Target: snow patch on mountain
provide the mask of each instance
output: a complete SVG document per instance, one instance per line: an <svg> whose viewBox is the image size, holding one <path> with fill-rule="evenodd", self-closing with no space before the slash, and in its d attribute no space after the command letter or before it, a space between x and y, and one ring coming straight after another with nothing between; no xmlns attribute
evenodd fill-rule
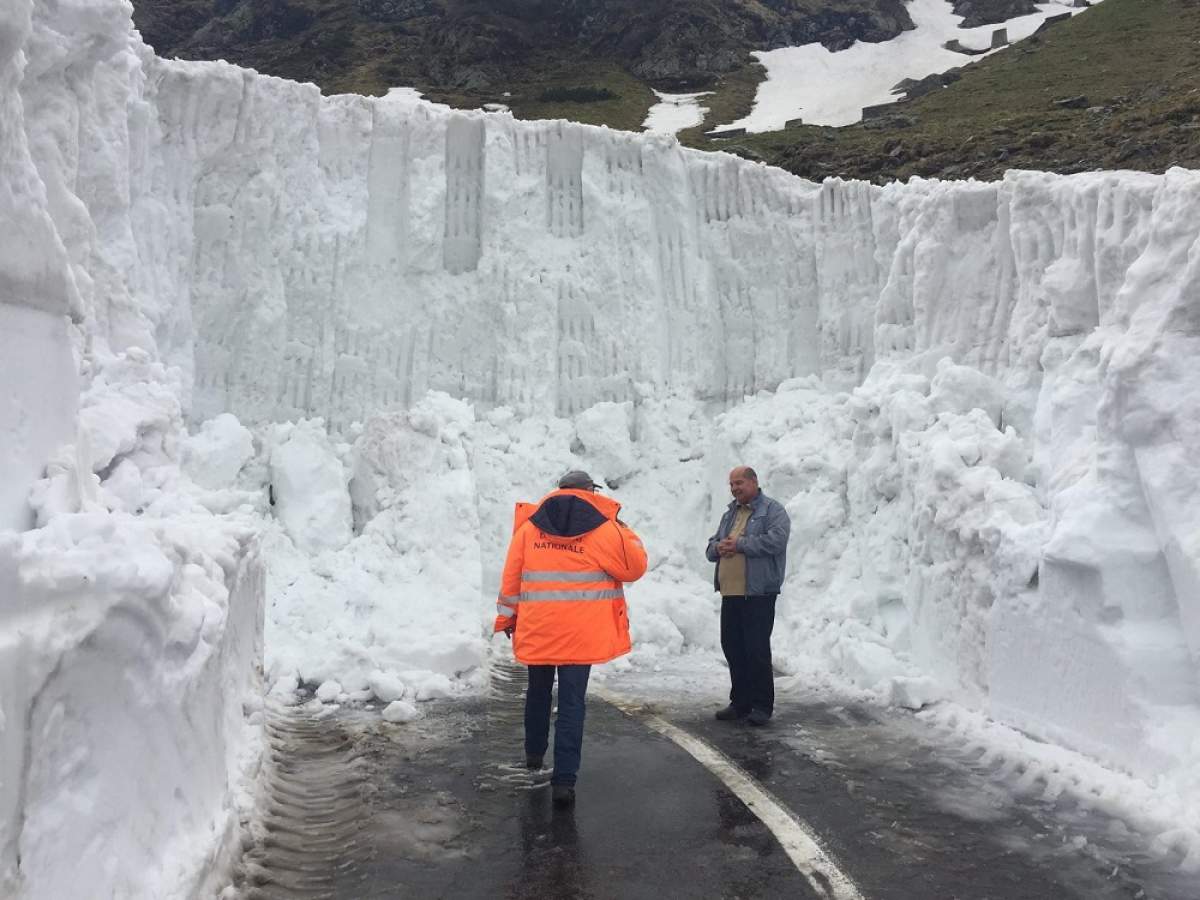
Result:
<svg viewBox="0 0 1200 900"><path fill-rule="evenodd" d="M670 134L702 124L709 110L700 104L701 98L708 96L713 92L702 92L675 94L654 91L658 101L649 110L642 126L647 132Z"/></svg>
<svg viewBox="0 0 1200 900"><path fill-rule="evenodd" d="M859 41L844 50L832 51L817 43L753 53L766 70L766 79L759 85L751 114L726 125L722 129L744 128L750 134L782 129L788 120L801 119L808 125L843 126L861 121L864 107L895 102L894 86L906 78L915 80L974 62L999 50L990 50L993 31L1005 27L1009 43L1030 37L1050 16L1081 13L1084 9L1060 0L1039 4L1037 13L1020 16L998 24L968 28L962 27L963 17L955 14L949 0L911 0L906 7L915 27L881 44ZM982 52L971 56L946 48L945 43L957 40L964 47Z"/></svg>

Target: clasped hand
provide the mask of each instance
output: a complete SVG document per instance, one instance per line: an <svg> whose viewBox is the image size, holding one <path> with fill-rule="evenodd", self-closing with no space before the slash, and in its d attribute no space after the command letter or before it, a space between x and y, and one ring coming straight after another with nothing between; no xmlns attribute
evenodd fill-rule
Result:
<svg viewBox="0 0 1200 900"><path fill-rule="evenodd" d="M733 537L728 537L717 542L717 550L720 556L725 557L729 557L734 555L738 552L736 547L737 539Z"/></svg>

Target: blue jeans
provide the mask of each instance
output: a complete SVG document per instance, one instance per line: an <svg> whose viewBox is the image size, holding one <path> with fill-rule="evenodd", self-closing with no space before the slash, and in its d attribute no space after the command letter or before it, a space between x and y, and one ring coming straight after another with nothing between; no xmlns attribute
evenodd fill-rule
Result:
<svg viewBox="0 0 1200 900"><path fill-rule="evenodd" d="M532 756L543 756L548 748L552 690L557 669L559 685L558 694L558 713L555 726L554 762L551 784L574 786L580 764L585 716L585 698L590 672L590 665L533 665L528 667L528 685L525 707L525 753Z"/></svg>

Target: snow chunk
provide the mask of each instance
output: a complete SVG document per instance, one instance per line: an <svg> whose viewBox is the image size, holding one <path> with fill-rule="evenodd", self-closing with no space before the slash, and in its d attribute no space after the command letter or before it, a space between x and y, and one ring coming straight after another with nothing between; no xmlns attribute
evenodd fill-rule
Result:
<svg viewBox="0 0 1200 900"><path fill-rule="evenodd" d="M378 700L385 703L389 703L399 700L404 697L407 691L405 684L401 679L392 673L376 672L369 677L368 682L371 691Z"/></svg>
<svg viewBox="0 0 1200 900"><path fill-rule="evenodd" d="M918 710L942 698L943 692L935 680L926 676L910 677L898 676L891 679L889 701L892 705L914 710Z"/></svg>
<svg viewBox="0 0 1200 900"><path fill-rule="evenodd" d="M231 485L246 462L254 456L254 444L252 434L232 414L224 413L203 423L198 431L183 441L183 465L185 470L197 484L210 489L220 489Z"/></svg>
<svg viewBox="0 0 1200 900"><path fill-rule="evenodd" d="M392 723L406 723L423 717L421 712L416 706L402 700L397 700L388 704L382 712L382 716L385 721Z"/></svg>
<svg viewBox="0 0 1200 900"><path fill-rule="evenodd" d="M343 692L341 684L334 680L327 680L320 685L315 693L316 698L323 703L333 703Z"/></svg>
<svg viewBox="0 0 1200 900"><path fill-rule="evenodd" d="M947 357L938 362L937 373L932 380L929 401L930 408L936 413L949 412L964 414L976 408L984 410L995 425L999 427L1005 400L1002 386L978 370L966 366L956 365Z"/></svg>
<svg viewBox="0 0 1200 900"><path fill-rule="evenodd" d="M309 554L342 548L351 538L351 508L347 472L325 431L323 421L318 418L276 428L270 459L271 480L277 515L297 547Z"/></svg>
<svg viewBox="0 0 1200 900"><path fill-rule="evenodd" d="M631 439L632 403L601 402L591 407L578 415L575 420L577 443L575 449L585 461L593 478L599 483L604 482L611 488L617 488L638 466L637 456Z"/></svg>
<svg viewBox="0 0 1200 900"><path fill-rule="evenodd" d="M416 683L415 697L418 702L422 702L450 697L454 694L452 681L444 674L438 673L431 673Z"/></svg>

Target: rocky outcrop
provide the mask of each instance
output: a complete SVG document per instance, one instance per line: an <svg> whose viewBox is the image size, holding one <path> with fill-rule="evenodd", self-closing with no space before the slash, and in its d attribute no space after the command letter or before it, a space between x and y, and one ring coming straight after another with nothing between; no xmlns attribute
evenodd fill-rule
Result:
<svg viewBox="0 0 1200 900"><path fill-rule="evenodd" d="M965 18L960 27L969 28L1004 22L1012 18L1037 12L1037 6L1034 0L954 0L954 12Z"/></svg>
<svg viewBox="0 0 1200 900"><path fill-rule="evenodd" d="M685 5L667 0L403 0L348 0L320 5L312 0L219 0L213 5L194 0L137 0L135 15L145 38L160 54L196 58L222 57L273 74L336 87L338 78L364 68L385 71L389 82L415 84L428 89L479 90L494 82L518 80L581 57L617 64L645 82L664 87L710 84L719 76L745 65L752 50L818 42L835 51L858 41L884 42L913 27L902 0L846 0L834 8L820 8L794 0L696 0Z"/></svg>

